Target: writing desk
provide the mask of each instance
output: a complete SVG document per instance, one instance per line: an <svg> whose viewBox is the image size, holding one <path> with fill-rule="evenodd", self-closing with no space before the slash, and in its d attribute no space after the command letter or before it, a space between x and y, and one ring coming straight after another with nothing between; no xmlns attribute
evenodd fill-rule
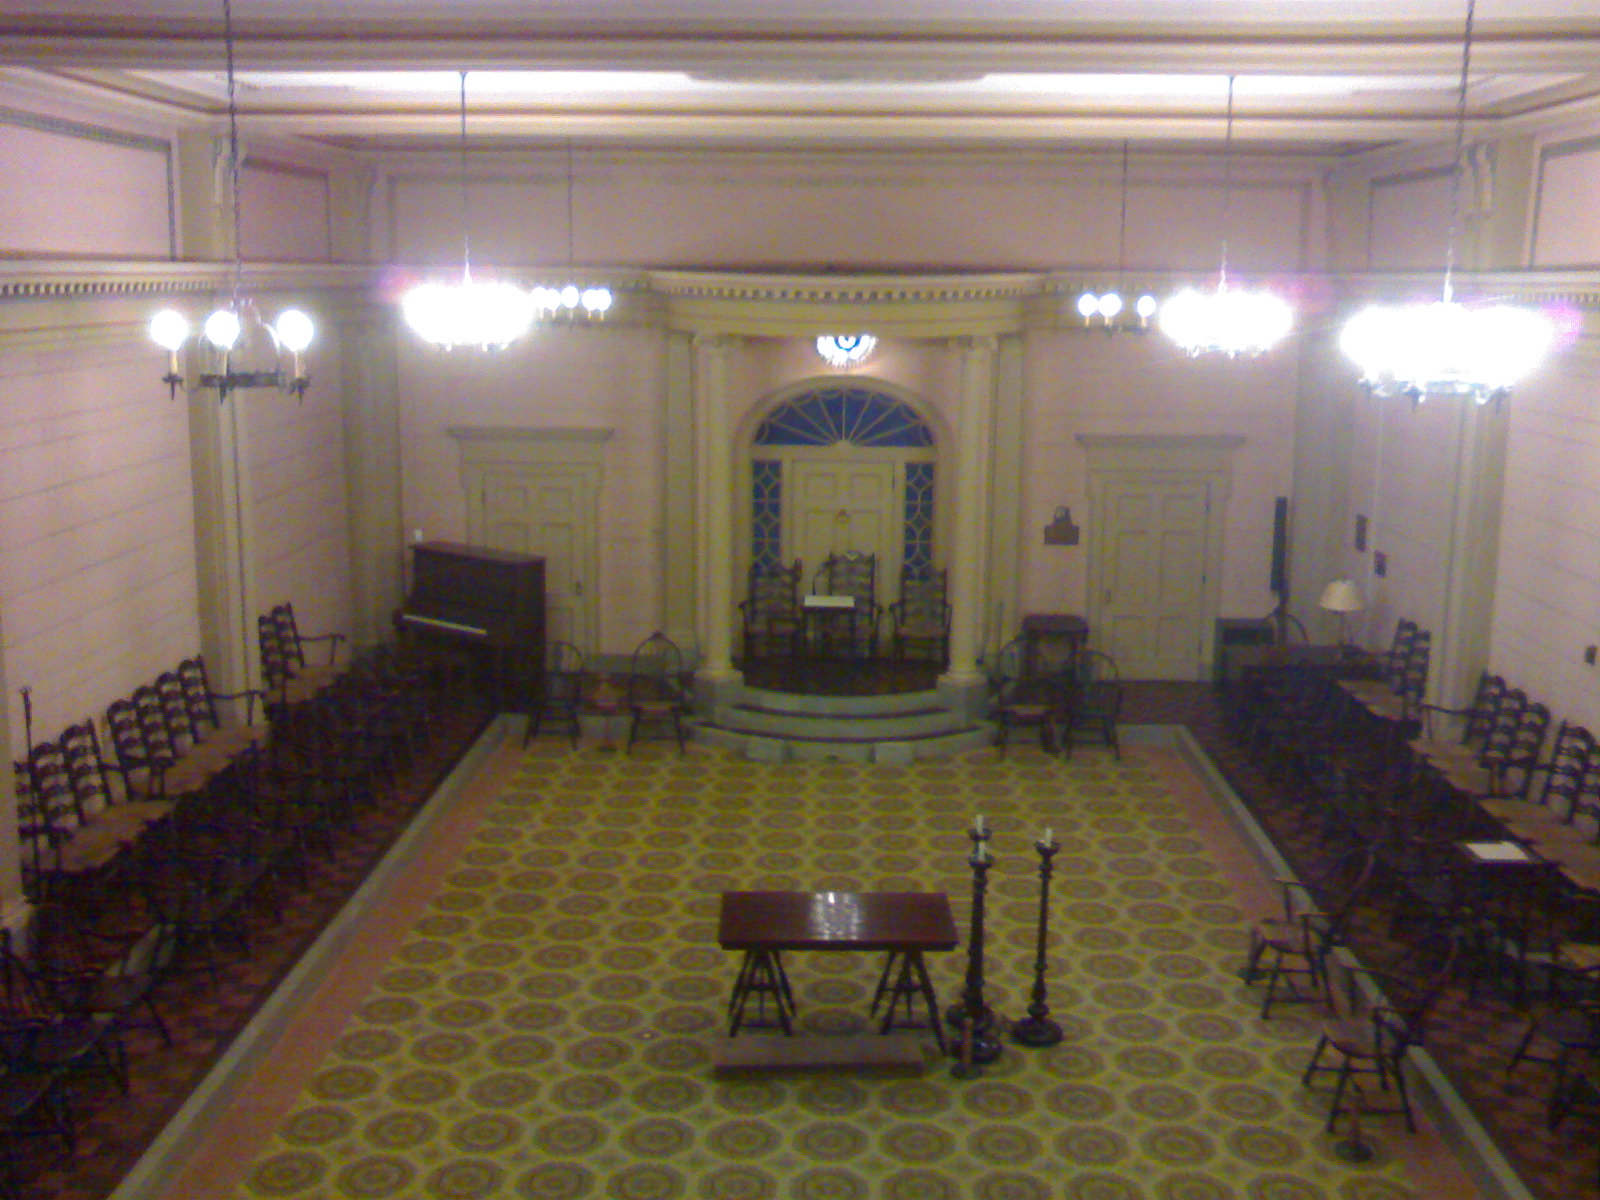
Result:
<svg viewBox="0 0 1600 1200"><path fill-rule="evenodd" d="M784 951L882 951L891 955L874 997L874 1009L886 993L890 1001L879 1031L886 1034L893 1028L897 1006L903 1001L910 1012L920 997L941 1050L945 1047L937 1000L922 957L925 952L954 950L958 937L947 895L940 893L766 892L722 892L718 940L724 950L742 951L744 956L729 1004L730 1038L737 1034L753 996L761 1013L770 996L782 1031L791 1036L795 1002L782 961Z"/></svg>

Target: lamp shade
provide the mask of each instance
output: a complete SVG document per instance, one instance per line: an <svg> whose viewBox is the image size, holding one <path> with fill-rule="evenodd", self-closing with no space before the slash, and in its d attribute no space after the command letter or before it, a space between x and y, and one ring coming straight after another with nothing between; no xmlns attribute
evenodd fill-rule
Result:
<svg viewBox="0 0 1600 1200"><path fill-rule="evenodd" d="M1343 614L1358 612L1364 608L1364 598L1350 579L1336 579L1327 584L1318 602L1318 606L1327 611Z"/></svg>

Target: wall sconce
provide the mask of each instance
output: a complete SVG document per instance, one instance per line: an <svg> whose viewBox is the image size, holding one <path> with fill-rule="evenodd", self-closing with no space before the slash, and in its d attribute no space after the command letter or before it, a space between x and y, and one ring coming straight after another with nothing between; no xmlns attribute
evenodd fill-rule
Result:
<svg viewBox="0 0 1600 1200"><path fill-rule="evenodd" d="M1096 323L1108 333L1122 330L1132 332L1147 332L1152 327L1150 323L1158 309L1158 301L1148 293L1140 295L1131 310L1127 308L1121 295L1114 290L1099 294L1086 290L1077 298L1076 309L1086 327L1095 327Z"/></svg>

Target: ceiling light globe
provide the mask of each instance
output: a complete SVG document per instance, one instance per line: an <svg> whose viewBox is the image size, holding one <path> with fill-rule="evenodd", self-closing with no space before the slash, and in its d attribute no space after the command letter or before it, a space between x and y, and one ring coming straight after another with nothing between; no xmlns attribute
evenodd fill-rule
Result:
<svg viewBox="0 0 1600 1200"><path fill-rule="evenodd" d="M1135 306L1135 312L1141 320L1147 321L1157 313L1158 303L1153 295L1143 294L1138 299Z"/></svg>
<svg viewBox="0 0 1600 1200"><path fill-rule="evenodd" d="M1097 313L1099 304L1099 297L1091 292L1084 292L1077 300L1076 307L1079 314L1085 321L1089 320Z"/></svg>
<svg viewBox="0 0 1600 1200"><path fill-rule="evenodd" d="M189 336L190 328L189 322L181 313L171 309L164 309L153 315L149 327L149 335L156 344L170 353L176 353L183 345Z"/></svg>
<svg viewBox="0 0 1600 1200"><path fill-rule="evenodd" d="M239 316L230 309L220 309L213 312L206 320L203 327L204 337L217 349L225 352L232 349L239 337L242 327Z"/></svg>
<svg viewBox="0 0 1600 1200"><path fill-rule="evenodd" d="M586 311L597 314L602 314L610 309L613 299L612 294L608 288L593 288L583 291L581 298L582 304Z"/></svg>
<svg viewBox="0 0 1600 1200"><path fill-rule="evenodd" d="M559 291L559 298L561 306L569 310L577 307L580 301L580 291L575 285L568 284Z"/></svg>
<svg viewBox="0 0 1600 1200"><path fill-rule="evenodd" d="M1113 320L1119 315L1123 308L1123 301L1119 293L1113 292L1107 292L1099 297L1097 307L1099 315L1107 321Z"/></svg>
<svg viewBox="0 0 1600 1200"><path fill-rule="evenodd" d="M274 327L283 346L292 353L298 354L304 351L311 343L315 334L315 325L307 313L297 309L288 309L280 313Z"/></svg>

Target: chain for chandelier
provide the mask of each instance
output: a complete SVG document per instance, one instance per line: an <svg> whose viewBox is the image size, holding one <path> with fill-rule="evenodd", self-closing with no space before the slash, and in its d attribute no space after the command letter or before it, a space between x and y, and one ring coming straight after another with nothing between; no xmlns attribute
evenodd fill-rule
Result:
<svg viewBox="0 0 1600 1200"><path fill-rule="evenodd" d="M232 258L226 303L212 312L202 325L202 337L210 348L210 362L199 370L196 380L200 388L215 388L221 402L235 389L274 387L302 397L310 382L301 355L314 338L315 325L303 311L291 308L281 312L275 325L269 326L262 319L254 302L245 296L241 186L241 160L238 122L233 15L230 0L222 0L225 78L227 105L227 185ZM148 330L152 339L168 352L168 370L162 378L172 395L186 382L178 356L192 333L187 316L174 309L163 309L153 316Z"/></svg>

